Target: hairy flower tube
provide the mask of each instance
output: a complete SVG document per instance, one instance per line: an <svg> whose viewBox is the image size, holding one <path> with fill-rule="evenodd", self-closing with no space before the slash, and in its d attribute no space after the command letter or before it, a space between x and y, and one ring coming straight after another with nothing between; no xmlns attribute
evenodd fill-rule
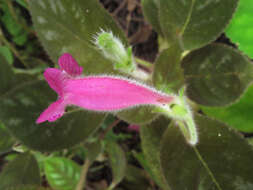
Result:
<svg viewBox="0 0 253 190"><path fill-rule="evenodd" d="M107 112L117 111L141 105L155 105L160 106L171 103L174 99L174 96L165 94L133 80L123 78L114 76L91 76L81 77L82 69L73 58L71 55L66 53L59 58L59 63L60 69L50 68L46 69L44 75L49 85L58 95L58 100L50 105L39 117L36 122L41 123L45 121L54 121L61 117L64 113L66 106L71 105L78 106L88 110Z"/></svg>

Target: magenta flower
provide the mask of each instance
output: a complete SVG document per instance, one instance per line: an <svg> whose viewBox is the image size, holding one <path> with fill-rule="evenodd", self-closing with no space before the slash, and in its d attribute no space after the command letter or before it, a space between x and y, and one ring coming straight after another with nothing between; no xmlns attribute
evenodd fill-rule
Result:
<svg viewBox="0 0 253 190"><path fill-rule="evenodd" d="M114 76L91 76L81 77L82 69L70 54L64 53L59 59L59 63L60 69L50 68L46 69L44 75L49 85L58 95L58 100L50 105L39 117L36 122L37 124L47 121L51 122L56 120L61 117L64 113L66 106L71 105L78 106L88 110L108 112L118 111L140 105L156 105L158 106L170 103L174 98L174 97L158 91L152 88L137 82L136 81Z"/></svg>
<svg viewBox="0 0 253 190"><path fill-rule="evenodd" d="M132 131L139 132L140 130L140 126L139 125L131 124L133 125L129 125L128 128L131 132Z"/></svg>

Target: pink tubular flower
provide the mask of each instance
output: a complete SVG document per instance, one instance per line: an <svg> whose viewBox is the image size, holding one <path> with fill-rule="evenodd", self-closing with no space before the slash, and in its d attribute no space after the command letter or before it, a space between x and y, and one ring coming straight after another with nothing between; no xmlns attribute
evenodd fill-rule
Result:
<svg viewBox="0 0 253 190"><path fill-rule="evenodd" d="M50 105L39 117L36 122L38 124L47 121L51 122L56 120L61 117L64 113L66 106L73 105L81 107L87 110L101 111L108 112L117 111L140 105L157 105L157 106L169 103L174 99L174 97L155 90L155 89L139 83L135 81L119 77L111 76L93 76L81 77L82 69L70 54L64 53L59 59L59 63L60 69L50 68L46 69L44 75L49 85L58 95L58 100Z"/></svg>

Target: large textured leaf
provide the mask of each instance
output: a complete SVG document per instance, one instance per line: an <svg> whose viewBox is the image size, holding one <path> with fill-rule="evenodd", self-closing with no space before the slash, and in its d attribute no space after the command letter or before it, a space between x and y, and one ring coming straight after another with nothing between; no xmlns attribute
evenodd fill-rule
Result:
<svg viewBox="0 0 253 190"><path fill-rule="evenodd" d="M160 117L160 118L146 126L142 126L140 131L142 147L144 154L146 160L147 160L149 167L151 170L154 176L154 178L156 182L163 190L167 190L170 189L168 185L165 180L165 178L162 173L162 171L160 159L160 148L159 150L161 139L169 124L169 120L163 117Z"/></svg>
<svg viewBox="0 0 253 190"><path fill-rule="evenodd" d="M163 171L168 183L172 188L174 190L190 189L199 190L251 190L253 187L253 165L252 167L253 151L252 146L249 145L246 140L222 123L198 115L195 118L198 127L199 135L199 144L195 147L189 145L186 141L179 128L175 126L169 127L163 137L161 144L161 163Z"/></svg>
<svg viewBox="0 0 253 190"><path fill-rule="evenodd" d="M156 31L157 32L161 35L162 35L162 30L160 25L159 16L159 4L158 0L141 0L143 12L145 17L152 26Z"/></svg>
<svg viewBox="0 0 253 190"><path fill-rule="evenodd" d="M229 25L228 29L227 27L226 33L232 41L238 45L240 50L244 51L246 53L252 58L253 58L253 38L252 34L253 30L253 24L252 26L253 20L253 1L251 0L240 0L239 5L234 17Z"/></svg>
<svg viewBox="0 0 253 190"><path fill-rule="evenodd" d="M11 150L12 146L14 145L15 141L13 138L6 129L3 124L2 125L0 121L0 156L3 152L4 153L10 150Z"/></svg>
<svg viewBox="0 0 253 190"><path fill-rule="evenodd" d="M56 190L74 190L80 178L81 171L81 167L71 160L67 159L63 157L53 157L48 159L47 159L44 165L45 169L45 174L48 181L51 187L52 187Z"/></svg>
<svg viewBox="0 0 253 190"><path fill-rule="evenodd" d="M28 153L24 153L15 158L15 160L11 161L3 170L1 173L0 178L0 190L6 190L10 188L12 188L23 185L40 185L40 176L38 164L35 159L34 156Z"/></svg>
<svg viewBox="0 0 253 190"><path fill-rule="evenodd" d="M143 106L141 107L131 108L131 109L118 112L117 115L119 118L131 124L139 124L137 125L145 124L149 123L154 120L158 117L158 114L152 112L153 108L152 106Z"/></svg>
<svg viewBox="0 0 253 190"><path fill-rule="evenodd" d="M61 119L53 123L44 123L40 125L36 125L35 121L41 112L51 103L57 99L56 95L45 81L39 81L25 75L14 75L9 65L3 61L4 59L0 57L1 64L0 65L0 119L8 130L19 140L29 147L41 151L52 151L70 147L86 139L91 133L95 131L98 126L102 121L105 115L101 114L95 114L91 112L87 112L80 110L73 111L68 113Z"/></svg>
<svg viewBox="0 0 253 190"><path fill-rule="evenodd" d="M109 156L110 164L112 169L113 179L109 189L113 189L117 184L121 182L125 175L127 163L124 151L123 151L119 145L112 141L108 141L106 146L106 150Z"/></svg>
<svg viewBox="0 0 253 190"><path fill-rule="evenodd" d="M159 56L155 63L155 70L153 74L153 82L156 88L157 88L165 92L178 92L179 89L183 86L184 82L183 69L182 71L180 63L181 57L181 51L179 47L177 46L172 46L168 49L163 51Z"/></svg>
<svg viewBox="0 0 253 190"><path fill-rule="evenodd" d="M207 115L218 119L228 124L232 127L244 132L253 132L253 119L252 115L253 105L253 87L250 87L240 100L234 104L227 107L221 108L202 107L202 109Z"/></svg>
<svg viewBox="0 0 253 190"><path fill-rule="evenodd" d="M198 50L196 50L190 53L183 59L182 64L187 85L187 89L188 95L191 99L200 104L208 106L222 106L227 105L232 103L239 98L248 86L252 81L253 73L253 64L245 57L236 50L230 47L222 45L217 44L213 44Z"/></svg>
<svg viewBox="0 0 253 190"><path fill-rule="evenodd" d="M187 50L196 49L201 47L216 39L220 34L224 30L232 16L237 6L238 0L174 0L160 0L160 24L162 28L164 34L167 38L169 42L179 41L181 44L183 49Z"/></svg>
<svg viewBox="0 0 253 190"><path fill-rule="evenodd" d="M47 0L31 0L29 4L35 28L38 34L38 36L48 53L55 62L62 53L66 52L71 53L84 68L84 73L91 73L112 72L112 65L110 61L106 60L98 50L94 46L92 42L94 35L102 29L108 31L112 31L115 35L120 37L126 43L126 39L121 31L111 17L102 7L97 0L87 1L89 0L59 0L55 1Z"/></svg>

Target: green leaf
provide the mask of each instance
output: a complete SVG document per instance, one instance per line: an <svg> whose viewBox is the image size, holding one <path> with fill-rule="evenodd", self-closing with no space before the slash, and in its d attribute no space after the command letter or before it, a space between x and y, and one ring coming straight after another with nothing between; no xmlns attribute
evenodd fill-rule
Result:
<svg viewBox="0 0 253 190"><path fill-rule="evenodd" d="M16 2L22 6L27 9L28 7L27 6L27 2L26 4L25 0L16 0Z"/></svg>
<svg viewBox="0 0 253 190"><path fill-rule="evenodd" d="M16 152L12 153L11 153L5 156L4 159L4 160L9 162L14 160L19 154Z"/></svg>
<svg viewBox="0 0 253 190"><path fill-rule="evenodd" d="M161 25L160 27L159 14L159 4L158 0L141 0L142 8L144 15L147 20L152 26L156 32L157 32L161 35L163 35L162 32Z"/></svg>
<svg viewBox="0 0 253 190"><path fill-rule="evenodd" d="M137 152L133 152L134 157L136 158L145 171L149 174L150 178L156 182L158 185L159 183L159 181L156 176L152 170L152 167L146 159L143 153L142 152L138 153Z"/></svg>
<svg viewBox="0 0 253 190"><path fill-rule="evenodd" d="M204 46L214 40L220 35L227 25L232 17L233 13L234 13L238 3L238 0L207 0L203 1L195 0L160 0L160 24L162 28L164 34L169 42L169 43L180 42L182 49L186 50L190 50L199 48Z"/></svg>
<svg viewBox="0 0 253 190"><path fill-rule="evenodd" d="M131 190L138 189L143 190L147 190L148 186L149 186L149 182L147 178L146 174L144 170L129 164L126 169L126 175L124 180L123 183L125 188Z"/></svg>
<svg viewBox="0 0 253 190"><path fill-rule="evenodd" d="M156 88L165 92L171 93L172 92L177 93L179 89L183 86L184 82L183 69L182 71L180 63L181 57L181 53L182 53L179 47L175 46L171 46L169 49L165 50L160 54L155 63L155 69L153 75L153 82Z"/></svg>
<svg viewBox="0 0 253 190"><path fill-rule="evenodd" d="M165 190L169 190L170 189L168 185L165 180L164 175L163 177L160 159L160 148L159 150L161 139L163 134L166 130L168 126L170 121L166 118L164 117L160 117L160 118L146 126L142 126L140 132L141 139L141 143L145 158L153 174L153 177L155 181L161 188Z"/></svg>
<svg viewBox="0 0 253 190"><path fill-rule="evenodd" d="M252 81L253 75L253 64L245 57L241 53L234 49L230 47L224 45L218 44L212 44L198 50L196 50L190 53L184 58L182 62L182 66L184 70L185 79L187 84L187 92L189 97L194 101L199 104L207 106L224 106L232 103L238 99L249 85Z"/></svg>
<svg viewBox="0 0 253 190"><path fill-rule="evenodd" d="M221 108L217 108L205 107L203 106L201 107L205 114L206 114L211 117L213 117L222 121L232 127L241 131L251 133L249 132L253 132L253 119L252 115L253 105L253 86L251 86L238 102L234 104L227 107Z"/></svg>
<svg viewBox="0 0 253 190"><path fill-rule="evenodd" d="M87 143L86 142L85 147L87 150L87 157L90 163L94 162L98 156L102 151L102 146L100 141L98 140L96 141L91 143Z"/></svg>
<svg viewBox="0 0 253 190"><path fill-rule="evenodd" d="M102 29L106 31L112 31L114 35L118 36L123 42L127 42L122 30L119 28L112 18L100 4L97 0L88 1L78 0L73 1L69 0L54 1L48 0L30 0L29 3L34 25L40 39L43 45L55 63L61 54L67 52L73 55L73 56L84 68L84 73L101 73L112 72L113 68L111 62L102 55L92 42L95 35Z"/></svg>
<svg viewBox="0 0 253 190"><path fill-rule="evenodd" d="M3 23L6 28L6 30L10 33L13 38L13 40L17 45L21 46L25 44L27 40L28 37L27 34L18 21L16 17L18 17L20 13L20 10L16 9L10 10L8 4L11 5L12 2L10 1L6 2L1 2L1 7L3 11L3 15L0 17L0 21Z"/></svg>
<svg viewBox="0 0 253 190"><path fill-rule="evenodd" d="M185 139L180 130L177 126L173 126L169 127L162 138L161 147L161 165L165 176L168 183L174 190L191 189L218 190L251 190L253 187L253 172L252 174L253 166L252 167L253 152L252 147L248 144L246 140L229 128L224 124L214 120L209 119L200 115L196 115L195 119L199 130L199 143L194 147L188 144Z"/></svg>
<svg viewBox="0 0 253 190"><path fill-rule="evenodd" d="M27 34L25 33L23 33L19 35L14 37L13 40L15 44L16 42L16 44L21 46L25 44L27 40Z"/></svg>
<svg viewBox="0 0 253 190"><path fill-rule="evenodd" d="M151 111L154 109L152 106L143 106L141 107L131 108L131 109L118 112L117 115L119 118L129 123L134 124L139 124L137 125L145 124L149 123L156 119L158 116L158 114Z"/></svg>
<svg viewBox="0 0 253 190"><path fill-rule="evenodd" d="M12 188L23 185L40 185L40 177L39 168L34 156L29 153L25 153L15 157L17 158L6 165L1 173L0 178L1 183L0 184L0 188L1 190L5 190L9 188Z"/></svg>
<svg viewBox="0 0 253 190"><path fill-rule="evenodd" d="M11 134L28 147L41 151L53 151L71 147L87 139L97 128L104 118L104 114L97 114L79 109L66 113L63 117L55 122L51 123L46 122L38 126L35 122L38 117L48 105L57 99L56 95L52 89L48 85L45 81L39 81L25 75L14 75L9 65L5 62L1 62L0 67L0 119ZM0 56L0 62L2 60Z"/></svg>
<svg viewBox="0 0 253 190"><path fill-rule="evenodd" d="M8 47L6 46L0 46L0 53L3 57L4 55L4 57L9 64L12 65L14 60L12 53Z"/></svg>
<svg viewBox="0 0 253 190"><path fill-rule="evenodd" d="M0 121L0 155L8 151L10 151L15 142L15 141L6 129L1 123Z"/></svg>
<svg viewBox="0 0 253 190"><path fill-rule="evenodd" d="M81 167L71 160L67 159L63 157L53 157L46 160L44 165L45 169L45 174L50 186L57 190L74 190L80 178L81 171Z"/></svg>
<svg viewBox="0 0 253 190"><path fill-rule="evenodd" d="M0 54L0 85L1 83L0 88L0 94L4 93L5 92L14 84L15 80L14 74L11 67L8 63L6 59Z"/></svg>
<svg viewBox="0 0 253 190"><path fill-rule="evenodd" d="M251 0L240 0L238 8L233 18L226 31L226 35L235 43L238 45L240 50L244 52L252 58L253 58L253 38L252 34L253 30L253 24L252 26L253 20L253 11L252 13L253 7L253 1Z"/></svg>
<svg viewBox="0 0 253 190"><path fill-rule="evenodd" d="M106 145L106 150L109 156L109 159L112 170L113 178L112 182L110 185L109 189L113 189L116 185L120 183L121 181L125 176L127 162L124 151L121 148L118 144L112 141L108 141Z"/></svg>

